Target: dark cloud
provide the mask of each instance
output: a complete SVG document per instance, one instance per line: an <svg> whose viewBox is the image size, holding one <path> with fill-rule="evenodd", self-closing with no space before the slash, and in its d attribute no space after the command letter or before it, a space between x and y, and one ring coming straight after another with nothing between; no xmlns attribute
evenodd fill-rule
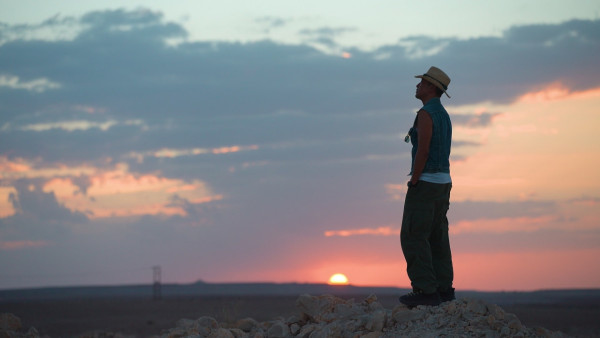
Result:
<svg viewBox="0 0 600 338"><path fill-rule="evenodd" d="M10 193L10 200L17 215L43 220L53 220L62 222L73 223L84 222L88 219L85 215L77 211L72 211L59 204L55 196L54 192L44 192L39 185L35 185L35 181L27 180L14 181L14 186L18 194Z"/></svg>
<svg viewBox="0 0 600 338"><path fill-rule="evenodd" d="M352 27L319 27L321 28L309 29L303 29L299 31L299 34L312 37L333 37L357 31L357 29Z"/></svg>
<svg viewBox="0 0 600 338"><path fill-rule="evenodd" d="M305 43L314 45L319 46L323 46L332 50L338 49L339 45L335 40L336 37L349 33L354 32L358 29L350 27L319 27L321 28L307 29L303 29L298 32L299 35L303 37Z"/></svg>
<svg viewBox="0 0 600 338"><path fill-rule="evenodd" d="M584 20L573 20L560 25L550 24L537 24L522 26L516 26L510 28L503 34L509 42L525 45L534 45L546 47L552 47L562 44L567 44L567 45L580 43L589 44L596 44L600 42L600 38L598 30L598 23L594 21Z"/></svg>
<svg viewBox="0 0 600 338"><path fill-rule="evenodd" d="M17 192L9 194L9 201L12 205L15 211L14 215L0 219L0 240L4 241L9 240L27 240L31 239L42 240L55 240L60 238L70 232L69 226L85 223L89 220L86 215L78 211L73 211L60 204L57 200L54 192L43 192L40 180L28 180L22 179L12 183Z"/></svg>

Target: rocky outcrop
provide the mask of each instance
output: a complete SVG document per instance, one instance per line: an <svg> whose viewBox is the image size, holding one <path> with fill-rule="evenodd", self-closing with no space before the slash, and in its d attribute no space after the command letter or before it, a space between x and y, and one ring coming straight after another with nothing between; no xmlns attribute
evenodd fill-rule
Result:
<svg viewBox="0 0 600 338"><path fill-rule="evenodd" d="M329 295L316 296L302 295L296 301L298 314L286 319L281 318L261 323L251 318L242 319L231 325L221 324L211 317L202 317L196 320L180 320L176 327L163 333L161 338L196 337L234 338L243 337L299 337L306 338L339 337L375 338L389 337L567 337L559 332L553 332L543 328L529 328L524 326L515 315L506 312L498 306L474 299L461 299L433 307L420 306L413 309L400 305L391 310L383 308L375 296L370 296L358 303Z"/></svg>
<svg viewBox="0 0 600 338"><path fill-rule="evenodd" d="M283 337L319 338L332 337L375 338L392 337L567 337L559 332L553 332L543 328L526 328L515 315L506 312L498 306L475 299L460 299L434 307L419 306L413 309L400 305L392 309L385 309L377 300L376 296L370 296L358 303L353 300L348 300L329 295L316 296L302 295L296 300L297 314L286 319L280 318L264 322L259 322L251 318L241 319L234 323L220 323L212 317L205 316L197 319L182 319L177 322L175 327L162 333L159 337L166 338L193 337L228 338L251 337L256 338ZM24 333L20 319L10 313L0 314L0 337L36 338L40 335L33 327ZM122 338L126 336L119 333L105 332L93 332L79 336L87 338Z"/></svg>
<svg viewBox="0 0 600 338"><path fill-rule="evenodd" d="M10 313L0 313L0 338L8 337L21 338L35 338L40 337L36 329L32 327L28 331L24 332L22 330L22 324L20 319L14 315Z"/></svg>

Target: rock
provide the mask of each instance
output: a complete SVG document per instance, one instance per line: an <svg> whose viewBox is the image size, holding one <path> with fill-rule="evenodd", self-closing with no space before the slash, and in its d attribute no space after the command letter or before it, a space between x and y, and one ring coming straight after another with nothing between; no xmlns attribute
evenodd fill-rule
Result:
<svg viewBox="0 0 600 338"><path fill-rule="evenodd" d="M482 301L473 299L468 301L467 305L467 309L471 312L476 314L483 315L487 313L487 308L486 304Z"/></svg>
<svg viewBox="0 0 600 338"><path fill-rule="evenodd" d="M233 336L236 338L241 338L246 337L247 333L242 330L237 328L233 328L228 330L233 334Z"/></svg>
<svg viewBox="0 0 600 338"><path fill-rule="evenodd" d="M302 322L302 320L301 316L297 315L293 315L287 319L286 322L289 324L294 324L294 323L298 324Z"/></svg>
<svg viewBox="0 0 600 338"><path fill-rule="evenodd" d="M283 322L281 321L277 321L268 329L267 333L268 337L279 338L286 337L290 336L290 330L288 326Z"/></svg>
<svg viewBox="0 0 600 338"><path fill-rule="evenodd" d="M235 337L231 331L227 329L223 328L216 328L216 329L211 331L211 332L208 336L208 338L235 338Z"/></svg>
<svg viewBox="0 0 600 338"><path fill-rule="evenodd" d="M34 327L30 327L27 332L23 333L22 330L22 324L20 318L10 313L0 313L0 338L39 338L40 336L38 332Z"/></svg>
<svg viewBox="0 0 600 338"><path fill-rule="evenodd" d="M318 322L323 321L331 317L330 315L333 311L336 305L345 302L341 299L331 295L315 296L304 294L297 299L296 304L297 308L305 315L311 320Z"/></svg>
<svg viewBox="0 0 600 338"><path fill-rule="evenodd" d="M243 318L245 319L238 320L235 325L238 329L240 329L245 332L249 332L260 325L257 321L251 318Z"/></svg>
<svg viewBox="0 0 600 338"><path fill-rule="evenodd" d="M422 314L420 311L408 309L406 306L402 305L395 307L392 313L392 319L397 323L402 323L414 320L420 318Z"/></svg>
<svg viewBox="0 0 600 338"><path fill-rule="evenodd" d="M456 312L457 306L456 308L456 303L455 301L451 301L444 304L441 306L445 306L446 310L446 312L450 314L454 314Z"/></svg>
<svg viewBox="0 0 600 338"><path fill-rule="evenodd" d="M195 322L196 325L202 327L213 329L219 328L219 324L218 323L214 318L206 316L205 316L198 318Z"/></svg>
<svg viewBox="0 0 600 338"><path fill-rule="evenodd" d="M293 335L297 335L299 332L301 328L300 324L294 323L290 325L290 333Z"/></svg>
<svg viewBox="0 0 600 338"><path fill-rule="evenodd" d="M497 305L495 304L489 304L488 307L488 309L491 315L492 315L498 320L503 320L505 315L505 314L504 310Z"/></svg>
<svg viewBox="0 0 600 338"><path fill-rule="evenodd" d="M508 327L511 329L516 330L520 330L522 329L522 325L519 319L513 314L509 314L506 317L507 322L508 320Z"/></svg>
<svg viewBox="0 0 600 338"><path fill-rule="evenodd" d="M303 327L297 335L297 337L304 338L309 338L313 332L314 332L318 329L318 325L312 324L308 324Z"/></svg>
<svg viewBox="0 0 600 338"><path fill-rule="evenodd" d="M368 330L373 331L380 331L384 328L385 324L386 316L386 312L383 310L380 310L373 312L370 316L365 326Z"/></svg>
<svg viewBox="0 0 600 338"><path fill-rule="evenodd" d="M0 313L0 330L13 331L17 331L21 330L22 326L20 319L16 316L10 313Z"/></svg>
<svg viewBox="0 0 600 338"><path fill-rule="evenodd" d="M371 294L371 295L368 296L364 301L364 302L368 304L374 303L378 300L377 299L376 295Z"/></svg>

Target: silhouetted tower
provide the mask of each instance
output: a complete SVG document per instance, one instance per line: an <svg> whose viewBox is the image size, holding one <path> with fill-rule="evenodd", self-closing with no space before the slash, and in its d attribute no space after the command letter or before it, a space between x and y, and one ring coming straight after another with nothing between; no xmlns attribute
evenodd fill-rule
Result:
<svg viewBox="0 0 600 338"><path fill-rule="evenodd" d="M153 266L153 299L156 300L161 299L162 295L161 294L161 267L159 266Z"/></svg>

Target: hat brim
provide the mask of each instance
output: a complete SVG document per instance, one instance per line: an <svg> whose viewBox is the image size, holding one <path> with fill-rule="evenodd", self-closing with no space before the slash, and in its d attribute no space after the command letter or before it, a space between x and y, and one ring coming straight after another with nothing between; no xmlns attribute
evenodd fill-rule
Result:
<svg viewBox="0 0 600 338"><path fill-rule="evenodd" d="M415 75L415 78L420 78L425 80L432 84L444 92L448 98L452 98L451 97L447 92L441 85L441 84L435 82L430 80L429 78L422 75Z"/></svg>

